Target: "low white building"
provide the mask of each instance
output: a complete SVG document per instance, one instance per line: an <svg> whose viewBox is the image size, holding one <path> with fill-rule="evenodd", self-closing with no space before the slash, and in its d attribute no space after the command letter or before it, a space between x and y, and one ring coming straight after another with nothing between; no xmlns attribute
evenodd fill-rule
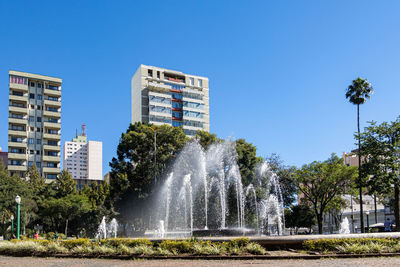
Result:
<svg viewBox="0 0 400 267"><path fill-rule="evenodd" d="M85 184L89 185L94 182L99 182L103 180L102 171L102 142L98 141L87 141L87 137L85 133L85 127L83 124L81 135L78 135L70 141L64 142L63 168L69 171L73 178L77 183L78 188L82 188Z"/></svg>

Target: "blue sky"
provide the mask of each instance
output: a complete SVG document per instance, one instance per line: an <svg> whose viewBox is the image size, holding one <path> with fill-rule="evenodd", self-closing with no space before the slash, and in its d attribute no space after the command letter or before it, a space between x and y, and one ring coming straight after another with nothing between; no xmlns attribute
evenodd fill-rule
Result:
<svg viewBox="0 0 400 267"><path fill-rule="evenodd" d="M354 148L353 134L356 130L356 108L345 100L345 89L358 76L368 78L376 90L370 101L361 107L361 125L366 127L366 121L375 120L379 122L394 120L399 114L400 89L397 79L400 72L400 1L137 1L0 1L0 94L0 146L7 151L8 105L8 70L12 69L63 78L62 105L62 142L72 139L82 123L86 123L89 140L103 141L103 173L109 170L108 163L116 153L116 148L121 134L130 124L130 79L140 64L159 66L208 77L210 81L210 109L211 131L221 137L243 138L257 146L258 155L265 156L271 153L278 153L286 164L300 166L315 160L324 160L333 152L340 154Z"/></svg>

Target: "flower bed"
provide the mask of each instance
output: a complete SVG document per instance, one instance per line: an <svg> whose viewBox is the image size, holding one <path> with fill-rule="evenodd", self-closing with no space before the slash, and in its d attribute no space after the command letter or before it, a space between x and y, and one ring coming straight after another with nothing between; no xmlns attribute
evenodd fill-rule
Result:
<svg viewBox="0 0 400 267"><path fill-rule="evenodd" d="M95 240L83 239L75 239L59 241L39 240L27 240L21 241L17 240L0 242L0 254L14 256L56 256L58 255L86 257L118 257L122 256L126 257L145 256L160 256L183 255L262 255L266 254L266 250L258 244L252 242L247 238L234 239L228 242L216 242L192 240L166 240L160 243L153 243L147 239L114 238L116 239Z"/></svg>

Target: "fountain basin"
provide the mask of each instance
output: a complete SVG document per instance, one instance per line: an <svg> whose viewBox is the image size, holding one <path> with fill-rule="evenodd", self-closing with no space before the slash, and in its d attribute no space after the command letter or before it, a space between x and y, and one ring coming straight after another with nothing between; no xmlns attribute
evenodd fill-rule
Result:
<svg viewBox="0 0 400 267"><path fill-rule="evenodd" d="M255 229L241 228L227 228L225 229L199 229L193 230L192 235L192 236L199 237L214 237L233 236L253 236L257 235L257 231Z"/></svg>

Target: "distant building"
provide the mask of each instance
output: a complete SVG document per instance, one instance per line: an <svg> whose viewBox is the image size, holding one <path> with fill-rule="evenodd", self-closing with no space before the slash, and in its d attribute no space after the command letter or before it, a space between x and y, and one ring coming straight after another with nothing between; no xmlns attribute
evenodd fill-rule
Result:
<svg viewBox="0 0 400 267"><path fill-rule="evenodd" d="M2 152L2 150L0 146L0 159L2 160L3 164L7 170L8 160L8 153L6 152Z"/></svg>
<svg viewBox="0 0 400 267"><path fill-rule="evenodd" d="M182 127L186 135L193 136L199 130L209 131L210 126L209 111L209 82L208 78L184 73L176 71L152 66L140 65L138 69L132 78L132 123L139 122L145 122L159 125L166 124L175 127Z"/></svg>
<svg viewBox="0 0 400 267"><path fill-rule="evenodd" d="M71 140L64 143L63 168L69 171L75 181L76 181L78 188L82 188L85 185L89 185L93 183L98 183L103 180L102 171L102 142L98 141L87 141L87 137L85 131L85 125L82 125L82 133Z"/></svg>
<svg viewBox="0 0 400 267"><path fill-rule="evenodd" d="M59 78L10 70L9 73L9 93L8 136L8 169L11 175L15 174L21 177L25 177L28 170L31 166L36 165L39 173L49 181L57 178L60 171L60 149L61 127L61 89L62 79Z"/></svg>

